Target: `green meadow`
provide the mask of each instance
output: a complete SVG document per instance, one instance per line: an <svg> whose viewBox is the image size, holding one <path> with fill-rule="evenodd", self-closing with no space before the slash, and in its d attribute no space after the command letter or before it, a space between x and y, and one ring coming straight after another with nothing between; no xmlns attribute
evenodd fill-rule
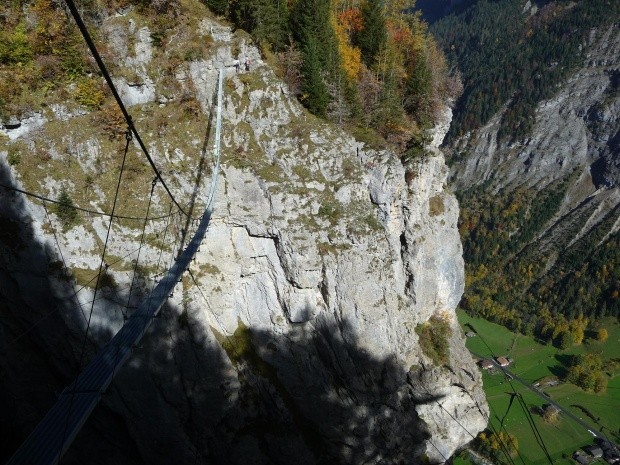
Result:
<svg viewBox="0 0 620 465"><path fill-rule="evenodd" d="M560 420L555 424L546 423L538 412L547 403L545 398L536 394L514 380L510 382L497 370L483 371L483 383L490 409L490 422L497 431L502 427L517 437L519 453L512 458L516 464L535 465L550 464L541 445L545 446L554 464L565 465L576 463L570 458L574 451L593 442L593 436L571 419L560 416ZM570 356L586 352L598 352L605 359L620 357L620 326L615 319L605 319L602 324L610 334L606 342L600 342L587 338L584 343L562 350L552 346L539 343L531 337L513 333L504 327L479 318L473 318L458 310L458 318L465 334L473 327L479 335L466 339L466 345L473 355L482 357L503 356L514 360L508 370L532 384L544 378L563 377ZM555 401L616 442L620 442L620 373L611 373L607 390L599 394L589 393L567 382L543 388L544 392ZM538 443L525 411L531 412L531 417L542 438L542 445ZM525 405L521 405L515 397L511 404L514 392L521 395Z"/></svg>

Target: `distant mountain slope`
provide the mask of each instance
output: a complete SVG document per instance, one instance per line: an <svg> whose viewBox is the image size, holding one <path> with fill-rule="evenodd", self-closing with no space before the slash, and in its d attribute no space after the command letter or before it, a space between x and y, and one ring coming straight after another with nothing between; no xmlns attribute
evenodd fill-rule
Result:
<svg viewBox="0 0 620 465"><path fill-rule="evenodd" d="M452 62L457 65L463 75L464 92L457 105L454 122L449 135L453 140L486 123L506 104L500 134L501 140L512 140L525 136L531 128L533 112L538 102L553 96L562 82L582 64L586 51L583 45L594 27L602 31L620 16L620 1L605 0L533 2L529 0L480 0L468 7L459 8L433 25L432 30Z"/></svg>
<svg viewBox="0 0 620 465"><path fill-rule="evenodd" d="M463 306L469 311L551 340L568 331L578 340L577 321L580 315L591 318L620 314L620 254L619 250L620 160L620 2L597 0L577 2L552 1L543 5L518 0L480 1L459 13L454 13L437 22L432 29L463 74L465 93L457 106L447 148L451 155L451 178L461 200L461 230L468 276Z"/></svg>

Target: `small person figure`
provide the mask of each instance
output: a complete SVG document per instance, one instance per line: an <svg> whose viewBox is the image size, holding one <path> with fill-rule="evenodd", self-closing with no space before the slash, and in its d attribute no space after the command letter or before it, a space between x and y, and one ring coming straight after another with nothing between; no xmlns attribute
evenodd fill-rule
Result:
<svg viewBox="0 0 620 465"><path fill-rule="evenodd" d="M237 73L239 72L240 64L240 63L239 59L235 59L234 62L234 66Z"/></svg>
<svg viewBox="0 0 620 465"><path fill-rule="evenodd" d="M246 58L245 63L245 70L246 72L250 71L251 61L251 59L250 58Z"/></svg>

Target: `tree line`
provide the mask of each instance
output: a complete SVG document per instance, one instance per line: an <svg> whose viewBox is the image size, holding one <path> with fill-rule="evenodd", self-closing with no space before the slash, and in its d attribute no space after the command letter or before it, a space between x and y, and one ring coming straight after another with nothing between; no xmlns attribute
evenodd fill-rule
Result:
<svg viewBox="0 0 620 465"><path fill-rule="evenodd" d="M414 3L410 0L204 0L216 14L224 15L238 26L250 32L265 53L275 53L281 66L281 74L305 107L316 115L336 121L375 130L386 139L401 147L407 156L414 157L422 152L427 130L437 121L442 105L460 93L460 80L450 75L444 56L419 15L410 12Z"/></svg>
<svg viewBox="0 0 620 465"><path fill-rule="evenodd" d="M582 46L588 41L592 28L601 32L620 17L620 2L613 0L558 0L547 2L533 15L523 9L523 2L519 0L481 0L466 8L461 8L433 24L431 29L453 66L457 66L462 73L464 92L457 104L454 119L447 138L453 140L483 125L506 104L499 138L504 141L521 140L529 134L534 120L534 110L539 102L552 97L557 91L558 87L584 60L587 48Z"/></svg>

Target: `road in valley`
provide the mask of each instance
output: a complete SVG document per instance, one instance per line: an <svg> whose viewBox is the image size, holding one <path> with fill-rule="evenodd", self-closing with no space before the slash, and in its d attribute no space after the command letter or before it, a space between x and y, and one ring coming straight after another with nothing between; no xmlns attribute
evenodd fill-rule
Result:
<svg viewBox="0 0 620 465"><path fill-rule="evenodd" d="M609 441L614 448L618 449L618 445L611 441L607 436L588 424L552 399L530 383L516 375L506 368L501 366L496 360L490 357L485 357L472 352L472 355L481 359L490 360L494 365L497 368L503 372L509 382L513 380L518 382L542 398L547 402L555 407L567 417L574 421L595 437Z"/></svg>

